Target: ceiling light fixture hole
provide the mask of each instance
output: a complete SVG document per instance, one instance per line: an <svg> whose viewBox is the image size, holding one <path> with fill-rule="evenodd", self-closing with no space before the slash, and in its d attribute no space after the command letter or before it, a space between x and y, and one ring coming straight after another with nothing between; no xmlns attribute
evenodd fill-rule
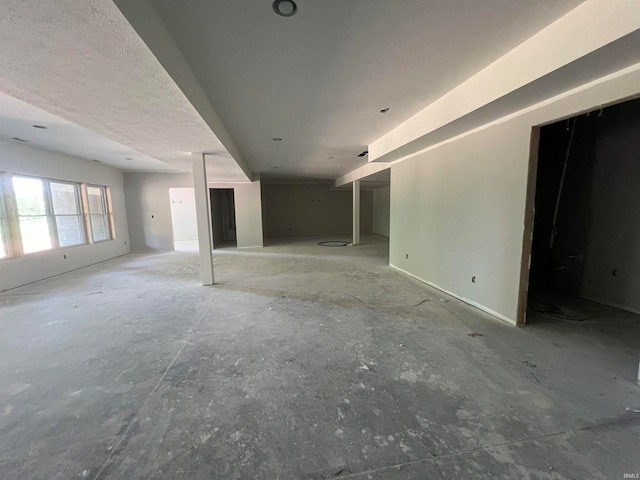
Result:
<svg viewBox="0 0 640 480"><path fill-rule="evenodd" d="M47 129L48 127L43 125L35 124L31 126L33 126L33 128L42 129Z"/></svg>
<svg viewBox="0 0 640 480"><path fill-rule="evenodd" d="M296 14L297 10L297 4L292 0L273 0L272 7L275 13L280 16L285 17L290 17Z"/></svg>
<svg viewBox="0 0 640 480"><path fill-rule="evenodd" d="M275 138L274 136L273 141L282 141L282 138L276 137Z"/></svg>
<svg viewBox="0 0 640 480"><path fill-rule="evenodd" d="M21 142L27 142L27 140L17 137L10 137L14 140Z"/></svg>
<svg viewBox="0 0 640 480"><path fill-rule="evenodd" d="M381 108L380 113L386 113L391 109L388 107L386 107L382 109Z"/></svg>

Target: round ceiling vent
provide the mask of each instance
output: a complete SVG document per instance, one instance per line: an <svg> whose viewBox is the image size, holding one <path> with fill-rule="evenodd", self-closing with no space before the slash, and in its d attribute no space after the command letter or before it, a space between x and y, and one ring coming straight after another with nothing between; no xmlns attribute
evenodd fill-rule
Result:
<svg viewBox="0 0 640 480"><path fill-rule="evenodd" d="M297 4L292 0L274 0L272 7L275 13L283 17L290 17L296 14L297 10Z"/></svg>

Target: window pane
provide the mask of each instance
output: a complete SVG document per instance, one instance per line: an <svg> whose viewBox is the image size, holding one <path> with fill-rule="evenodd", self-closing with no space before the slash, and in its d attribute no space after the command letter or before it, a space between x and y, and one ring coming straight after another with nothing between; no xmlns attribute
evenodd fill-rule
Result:
<svg viewBox="0 0 640 480"><path fill-rule="evenodd" d="M89 214L100 214L104 213L102 195L102 189L98 187L87 186L87 192L89 208Z"/></svg>
<svg viewBox="0 0 640 480"><path fill-rule="evenodd" d="M17 177L13 177L13 183L19 216L25 216L44 215L46 214L43 190L43 182L38 179L25 178Z"/></svg>
<svg viewBox="0 0 640 480"><path fill-rule="evenodd" d="M22 239L24 253L31 253L49 249L53 248L52 247L47 219L45 216L30 217L20 216L20 228Z"/></svg>
<svg viewBox="0 0 640 480"><path fill-rule="evenodd" d="M54 214L59 215L78 215L78 209L76 191L75 185L51 182L50 185Z"/></svg>
<svg viewBox="0 0 640 480"><path fill-rule="evenodd" d="M8 252L7 253L6 242L6 238L5 234L6 234L4 227L4 222L2 218L0 216L0 258L3 258L7 256Z"/></svg>
<svg viewBox="0 0 640 480"><path fill-rule="evenodd" d="M56 221L59 245L61 247L84 244L85 242L83 233L81 217L75 216L57 216Z"/></svg>
<svg viewBox="0 0 640 480"><path fill-rule="evenodd" d="M92 233L94 241L101 241L109 239L109 232L107 224L104 215L90 215L91 221Z"/></svg>

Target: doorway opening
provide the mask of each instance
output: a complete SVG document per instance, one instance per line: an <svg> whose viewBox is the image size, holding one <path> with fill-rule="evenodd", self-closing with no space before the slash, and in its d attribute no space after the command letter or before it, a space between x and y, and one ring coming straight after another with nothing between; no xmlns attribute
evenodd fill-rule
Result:
<svg viewBox="0 0 640 480"><path fill-rule="evenodd" d="M221 189L215 188L210 190L211 217L213 237L213 248L237 247L234 190L231 188Z"/></svg>
<svg viewBox="0 0 640 480"><path fill-rule="evenodd" d="M171 220L172 226L174 250L179 251L198 251L198 239L194 188L169 188Z"/></svg>
<svg viewBox="0 0 640 480"><path fill-rule="evenodd" d="M640 322L640 246L640 98L533 129L528 191L525 239L518 324L549 321L592 322L611 322L614 318Z"/></svg>

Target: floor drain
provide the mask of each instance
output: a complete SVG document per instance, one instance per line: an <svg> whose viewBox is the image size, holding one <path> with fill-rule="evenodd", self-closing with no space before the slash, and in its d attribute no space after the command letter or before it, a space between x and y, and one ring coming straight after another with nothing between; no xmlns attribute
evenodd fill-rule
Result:
<svg viewBox="0 0 640 480"><path fill-rule="evenodd" d="M348 242L333 240L329 241L324 241L318 242L318 245L326 247L339 247L348 246Z"/></svg>

